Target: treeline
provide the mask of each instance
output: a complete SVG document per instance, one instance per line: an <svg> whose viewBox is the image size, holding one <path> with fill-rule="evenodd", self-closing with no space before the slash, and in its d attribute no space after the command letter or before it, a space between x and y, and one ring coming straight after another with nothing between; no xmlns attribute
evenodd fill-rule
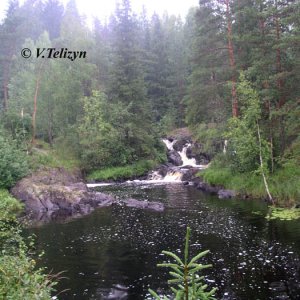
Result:
<svg viewBox="0 0 300 300"><path fill-rule="evenodd" d="M182 100L185 93L187 73L186 39L184 33L184 25L179 17L165 15L161 18L156 14L149 18L144 10L139 16L133 12L128 0L120 1L114 13L105 24L95 18L92 30L87 26L84 19L77 10L75 1L71 0L65 7L57 0L46 1L26 1L22 6L16 1L11 1L6 16L0 28L1 47L0 51L1 77L1 112L2 124L14 138L22 138L28 141L29 148L34 144L36 138L44 140L52 145L56 141L67 141L83 161L84 166L88 169L99 167L129 164L141 159L158 159L163 150L159 140L162 131L183 125L184 115ZM86 51L86 59L78 58L74 60L36 57L36 48L53 48L59 50L66 47L69 51ZM30 58L21 57L22 48L28 48L33 52Z"/></svg>
<svg viewBox="0 0 300 300"><path fill-rule="evenodd" d="M192 63L186 100L186 122L193 130L198 139L206 142L207 149L214 154L221 153L215 159L211 169L206 172L204 176L209 183L224 185L247 194L267 197L271 202L284 200L289 205L297 203L300 195L299 185L300 145L299 131L300 127L300 87L298 83L300 78L300 1L227 0L217 0L213 1L199 0L200 6L187 21L192 23L191 54ZM220 144L220 138L227 141Z"/></svg>

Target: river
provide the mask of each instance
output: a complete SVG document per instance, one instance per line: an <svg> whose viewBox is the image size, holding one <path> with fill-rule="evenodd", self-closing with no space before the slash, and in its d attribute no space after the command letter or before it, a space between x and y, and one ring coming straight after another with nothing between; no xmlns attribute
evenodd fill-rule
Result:
<svg viewBox="0 0 300 300"><path fill-rule="evenodd" d="M36 235L37 249L46 251L44 255L38 262L38 266L46 267L54 273L65 271L63 275L67 279L61 279L58 287L58 291L68 290L58 295L58 299L146 299L149 287L160 292L166 291L167 270L155 266L164 260L161 250L170 250L182 256L184 236L188 225L192 228L191 255L207 249L211 251L202 262L213 264L213 268L204 271L205 281L212 287L218 287L217 298L249 300L256 299L300 299L300 221L266 220L268 209L263 202L251 200L221 200L214 196L207 195L191 186L184 186L181 182L158 185L143 184L128 184L105 186L97 189L123 198L130 197L163 202L167 209L163 212L147 211L117 206L101 208L86 216L63 223L53 222L39 227L29 228L28 233Z"/></svg>

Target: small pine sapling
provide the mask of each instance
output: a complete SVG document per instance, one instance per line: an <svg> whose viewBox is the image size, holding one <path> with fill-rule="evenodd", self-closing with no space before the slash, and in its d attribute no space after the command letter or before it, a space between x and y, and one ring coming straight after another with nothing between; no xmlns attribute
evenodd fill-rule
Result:
<svg viewBox="0 0 300 300"><path fill-rule="evenodd" d="M175 260L175 262L171 263L164 263L156 265L159 267L166 267L172 269L169 273L172 277L168 282L169 285L176 285L171 287L171 291L175 294L175 300L214 300L214 295L217 289L215 287L210 291L206 291L208 286L203 282L204 276L199 276L198 272L202 270L213 266L211 265L204 265L198 262L198 260L206 255L210 251L208 250L204 251L195 256L189 261L189 247L190 229L188 226L185 241L184 258L183 262L176 254L168 251L162 251L162 253L166 255ZM157 300L169 300L167 296L160 296L153 290L149 289L150 294Z"/></svg>

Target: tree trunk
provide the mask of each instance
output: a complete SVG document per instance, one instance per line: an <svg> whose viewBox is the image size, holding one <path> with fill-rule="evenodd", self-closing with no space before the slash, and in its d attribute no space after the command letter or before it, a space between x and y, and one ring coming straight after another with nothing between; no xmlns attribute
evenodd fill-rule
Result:
<svg viewBox="0 0 300 300"><path fill-rule="evenodd" d="M282 58L280 46L278 46L277 46L276 51L276 70L279 75L276 82L278 91L279 97L277 108L279 110L283 107L286 102L286 99L284 93L284 82L282 78L281 79L282 67ZM280 129L280 148L281 154L283 154L285 150L286 146L286 139L285 120L284 115L280 115L278 120ZM280 44L281 36L281 31L278 13L278 4L277 0L275 2L276 11L274 15L275 24L276 30L276 37L277 43L278 45Z"/></svg>
<svg viewBox="0 0 300 300"><path fill-rule="evenodd" d="M232 39L233 41L232 32L232 25L230 15L230 8L229 1L231 0L225 0L226 9L227 29L228 50L229 56L229 61L231 69L232 75L231 80L232 86L231 90L232 98L232 113L233 117L238 117L239 113L238 112L238 101L236 87L236 77L235 73L236 67L234 52L233 45Z"/></svg>
<svg viewBox="0 0 300 300"><path fill-rule="evenodd" d="M259 141L259 154L260 160L261 172L263 179L266 191L270 202L274 205L274 201L270 193L269 188L265 174L264 169L263 159L262 154L262 147L260 131L258 120L256 120L257 128L258 137Z"/></svg>
<svg viewBox="0 0 300 300"><path fill-rule="evenodd" d="M42 70L43 64L41 64L39 71L37 75L36 83L35 88L34 101L32 119L32 138L31 142L32 146L35 144L36 128L36 121L37 105L37 101L40 84L40 82L42 74Z"/></svg>

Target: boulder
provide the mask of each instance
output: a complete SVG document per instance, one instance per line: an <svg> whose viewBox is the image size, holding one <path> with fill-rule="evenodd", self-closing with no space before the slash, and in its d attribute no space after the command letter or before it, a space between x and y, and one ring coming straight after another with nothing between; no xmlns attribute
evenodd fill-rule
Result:
<svg viewBox="0 0 300 300"><path fill-rule="evenodd" d="M79 214L83 215L91 212L95 207L112 205L115 200L113 197L102 193L92 192L88 191L86 184L82 182L73 182L79 178L70 174L64 170L50 169L47 177L47 172L44 170L22 179L16 185L10 192L18 199L24 203L26 213L34 217L35 216L40 219L42 215L47 218L64 215L65 216L69 216Z"/></svg>
<svg viewBox="0 0 300 300"><path fill-rule="evenodd" d="M189 168L185 171L184 172L182 177L182 181L189 181L194 180L192 179L196 176L194 175L200 170L197 168Z"/></svg>
<svg viewBox="0 0 300 300"><path fill-rule="evenodd" d="M234 198L236 196L236 192L232 190L221 189L218 191L218 195L219 199L227 199Z"/></svg>
<svg viewBox="0 0 300 300"><path fill-rule="evenodd" d="M183 163L181 158L178 152L176 151L168 151L167 155L168 159L169 162L176 166L181 166L182 164Z"/></svg>
<svg viewBox="0 0 300 300"><path fill-rule="evenodd" d="M151 210L159 212L161 212L165 209L163 204L159 202L150 202L146 200L127 199L123 200L121 200L121 203L128 207L130 207L140 209L144 209Z"/></svg>
<svg viewBox="0 0 300 300"><path fill-rule="evenodd" d="M173 164L169 163L165 163L167 164L160 165L156 170L160 176L161 175L163 177L165 177L170 169L173 167Z"/></svg>
<svg viewBox="0 0 300 300"><path fill-rule="evenodd" d="M191 142L189 139L181 139L179 140L178 140L174 143L173 148L175 150L181 152L185 145Z"/></svg>
<svg viewBox="0 0 300 300"><path fill-rule="evenodd" d="M135 199L129 199L118 201L113 196L99 192L90 191L84 182L74 182L81 178L74 176L64 170L50 169L47 177L47 170L39 171L19 181L10 192L25 205L25 211L27 216L36 221L40 221L43 223L53 220L63 220L69 217L74 217L88 214L92 212L95 208L111 206L113 204L119 204L142 209L147 209L162 212L164 209L164 204L157 202L140 201Z"/></svg>

